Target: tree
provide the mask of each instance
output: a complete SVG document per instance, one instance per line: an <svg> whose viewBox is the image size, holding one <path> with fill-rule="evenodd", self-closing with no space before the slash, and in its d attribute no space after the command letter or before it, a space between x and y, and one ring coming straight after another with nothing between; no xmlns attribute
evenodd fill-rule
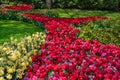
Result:
<svg viewBox="0 0 120 80"><path fill-rule="evenodd" d="M46 0L46 6L49 10L51 7L51 0Z"/></svg>
<svg viewBox="0 0 120 80"><path fill-rule="evenodd" d="M117 11L119 11L119 0L115 0L115 6L116 4L115 9Z"/></svg>

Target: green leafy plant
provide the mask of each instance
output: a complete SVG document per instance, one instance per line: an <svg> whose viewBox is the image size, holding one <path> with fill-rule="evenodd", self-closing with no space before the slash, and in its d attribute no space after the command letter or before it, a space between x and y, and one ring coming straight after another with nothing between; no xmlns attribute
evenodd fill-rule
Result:
<svg viewBox="0 0 120 80"><path fill-rule="evenodd" d="M16 17L17 13L16 11L7 11L7 13L3 14L4 13L0 12L0 20L18 20L18 19L17 15Z"/></svg>
<svg viewBox="0 0 120 80"><path fill-rule="evenodd" d="M114 44L118 46L120 46L120 20L105 20L101 21L91 22L86 25L86 24L79 25L79 28L78 26L76 27L80 29L79 39L80 38L82 38L86 40L97 40L105 44Z"/></svg>
<svg viewBox="0 0 120 80"><path fill-rule="evenodd" d="M59 14L51 11L49 11L43 14L43 15L54 18L56 18L60 17Z"/></svg>
<svg viewBox="0 0 120 80"><path fill-rule="evenodd" d="M33 20L32 19L32 23L37 26L44 30L45 30L45 26L40 22Z"/></svg>

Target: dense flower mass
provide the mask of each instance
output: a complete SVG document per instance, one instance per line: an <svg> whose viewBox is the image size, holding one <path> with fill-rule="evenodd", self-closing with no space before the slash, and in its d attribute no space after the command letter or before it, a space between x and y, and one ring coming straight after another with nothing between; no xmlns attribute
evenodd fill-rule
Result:
<svg viewBox="0 0 120 80"><path fill-rule="evenodd" d="M31 63L32 62L32 58L31 57L37 53L39 49L39 46L43 44L44 42L45 44L45 36L46 38L45 34L44 34L40 32L38 33L37 31L34 35L33 33L32 36L27 36L20 41L16 39L11 38L11 42L7 43L5 43L1 46L0 47L0 80L13 80L15 78L17 80L22 79L23 75L24 75L27 68ZM14 75L17 74L16 76Z"/></svg>
<svg viewBox="0 0 120 80"><path fill-rule="evenodd" d="M40 47L41 49L41 54L38 54L32 57L32 63L28 69L26 74L24 78L24 80L49 80L104 80L119 80L120 78L120 48L110 44L111 45L105 45L100 43L100 42L93 40L87 41L80 39L79 40L76 36L76 34L80 31L70 26L71 23L75 24L79 24L83 22L87 22L97 20L104 19L104 17L95 17L77 18L50 18L43 16L39 15L25 14L22 16L26 16L29 17L34 20L39 21L45 24L47 31L46 43Z"/></svg>
<svg viewBox="0 0 120 80"><path fill-rule="evenodd" d="M30 10L34 7L32 5L24 4L19 4L21 5L11 6L5 6L4 8L11 10L21 11Z"/></svg>
<svg viewBox="0 0 120 80"><path fill-rule="evenodd" d="M42 24L47 24L48 21L52 21L53 20L59 22L64 22L70 24L79 24L85 22L96 21L97 20L108 19L106 17L100 16L94 16L82 18L78 17L80 18L52 18L45 16L37 14L23 14L24 17L29 17L30 19L38 21L44 23Z"/></svg>

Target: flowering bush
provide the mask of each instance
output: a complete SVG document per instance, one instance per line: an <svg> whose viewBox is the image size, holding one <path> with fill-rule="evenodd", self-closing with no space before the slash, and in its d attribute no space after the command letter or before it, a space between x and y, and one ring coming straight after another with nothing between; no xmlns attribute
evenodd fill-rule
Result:
<svg viewBox="0 0 120 80"><path fill-rule="evenodd" d="M28 14L24 14L23 16L25 16L29 17L34 20L42 22L45 26L47 30L46 44L45 42L45 44L41 46L41 54L36 54L36 55L32 57L32 63L28 69L25 76L23 80L38 80L36 79L45 80L89 80L87 79L94 80L103 80L101 79L107 80L111 80L109 79L115 80L119 80L120 78L120 53L120 48L113 45L105 45L100 43L100 42L93 40L87 41L80 39L79 40L76 36L76 34L80 31L70 26L71 23L78 24L85 22L96 21L94 20L105 19L102 17L94 17L80 18L74 19L76 18L49 18L44 16Z"/></svg>
<svg viewBox="0 0 120 80"><path fill-rule="evenodd" d="M20 5L12 6L5 6L4 8L6 9L19 11L32 10L33 6L32 5L24 4L18 4Z"/></svg>
<svg viewBox="0 0 120 80"><path fill-rule="evenodd" d="M46 36L42 33L38 33L38 32L36 33L31 36L26 37L21 40L20 42L15 39L16 40L11 39L13 40L9 43L6 43L2 45L4 46L0 46L0 80L9 80L13 79L16 80L17 78L21 79L25 73L25 71L27 68L30 63L31 65L32 58L31 60L31 56L36 55L34 54L38 53L39 47L41 45L44 43L45 43L45 38Z"/></svg>

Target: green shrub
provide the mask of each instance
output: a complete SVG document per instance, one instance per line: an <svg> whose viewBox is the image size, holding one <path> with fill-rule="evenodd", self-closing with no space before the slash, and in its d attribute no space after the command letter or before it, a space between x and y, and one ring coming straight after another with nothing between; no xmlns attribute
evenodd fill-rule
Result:
<svg viewBox="0 0 120 80"><path fill-rule="evenodd" d="M120 20L109 20L111 21L107 20L105 20L101 21L91 22L86 25L87 24L79 25L78 29L79 27L80 31L79 38L81 38L87 40L97 40L105 44L114 44L118 46L120 46Z"/></svg>

